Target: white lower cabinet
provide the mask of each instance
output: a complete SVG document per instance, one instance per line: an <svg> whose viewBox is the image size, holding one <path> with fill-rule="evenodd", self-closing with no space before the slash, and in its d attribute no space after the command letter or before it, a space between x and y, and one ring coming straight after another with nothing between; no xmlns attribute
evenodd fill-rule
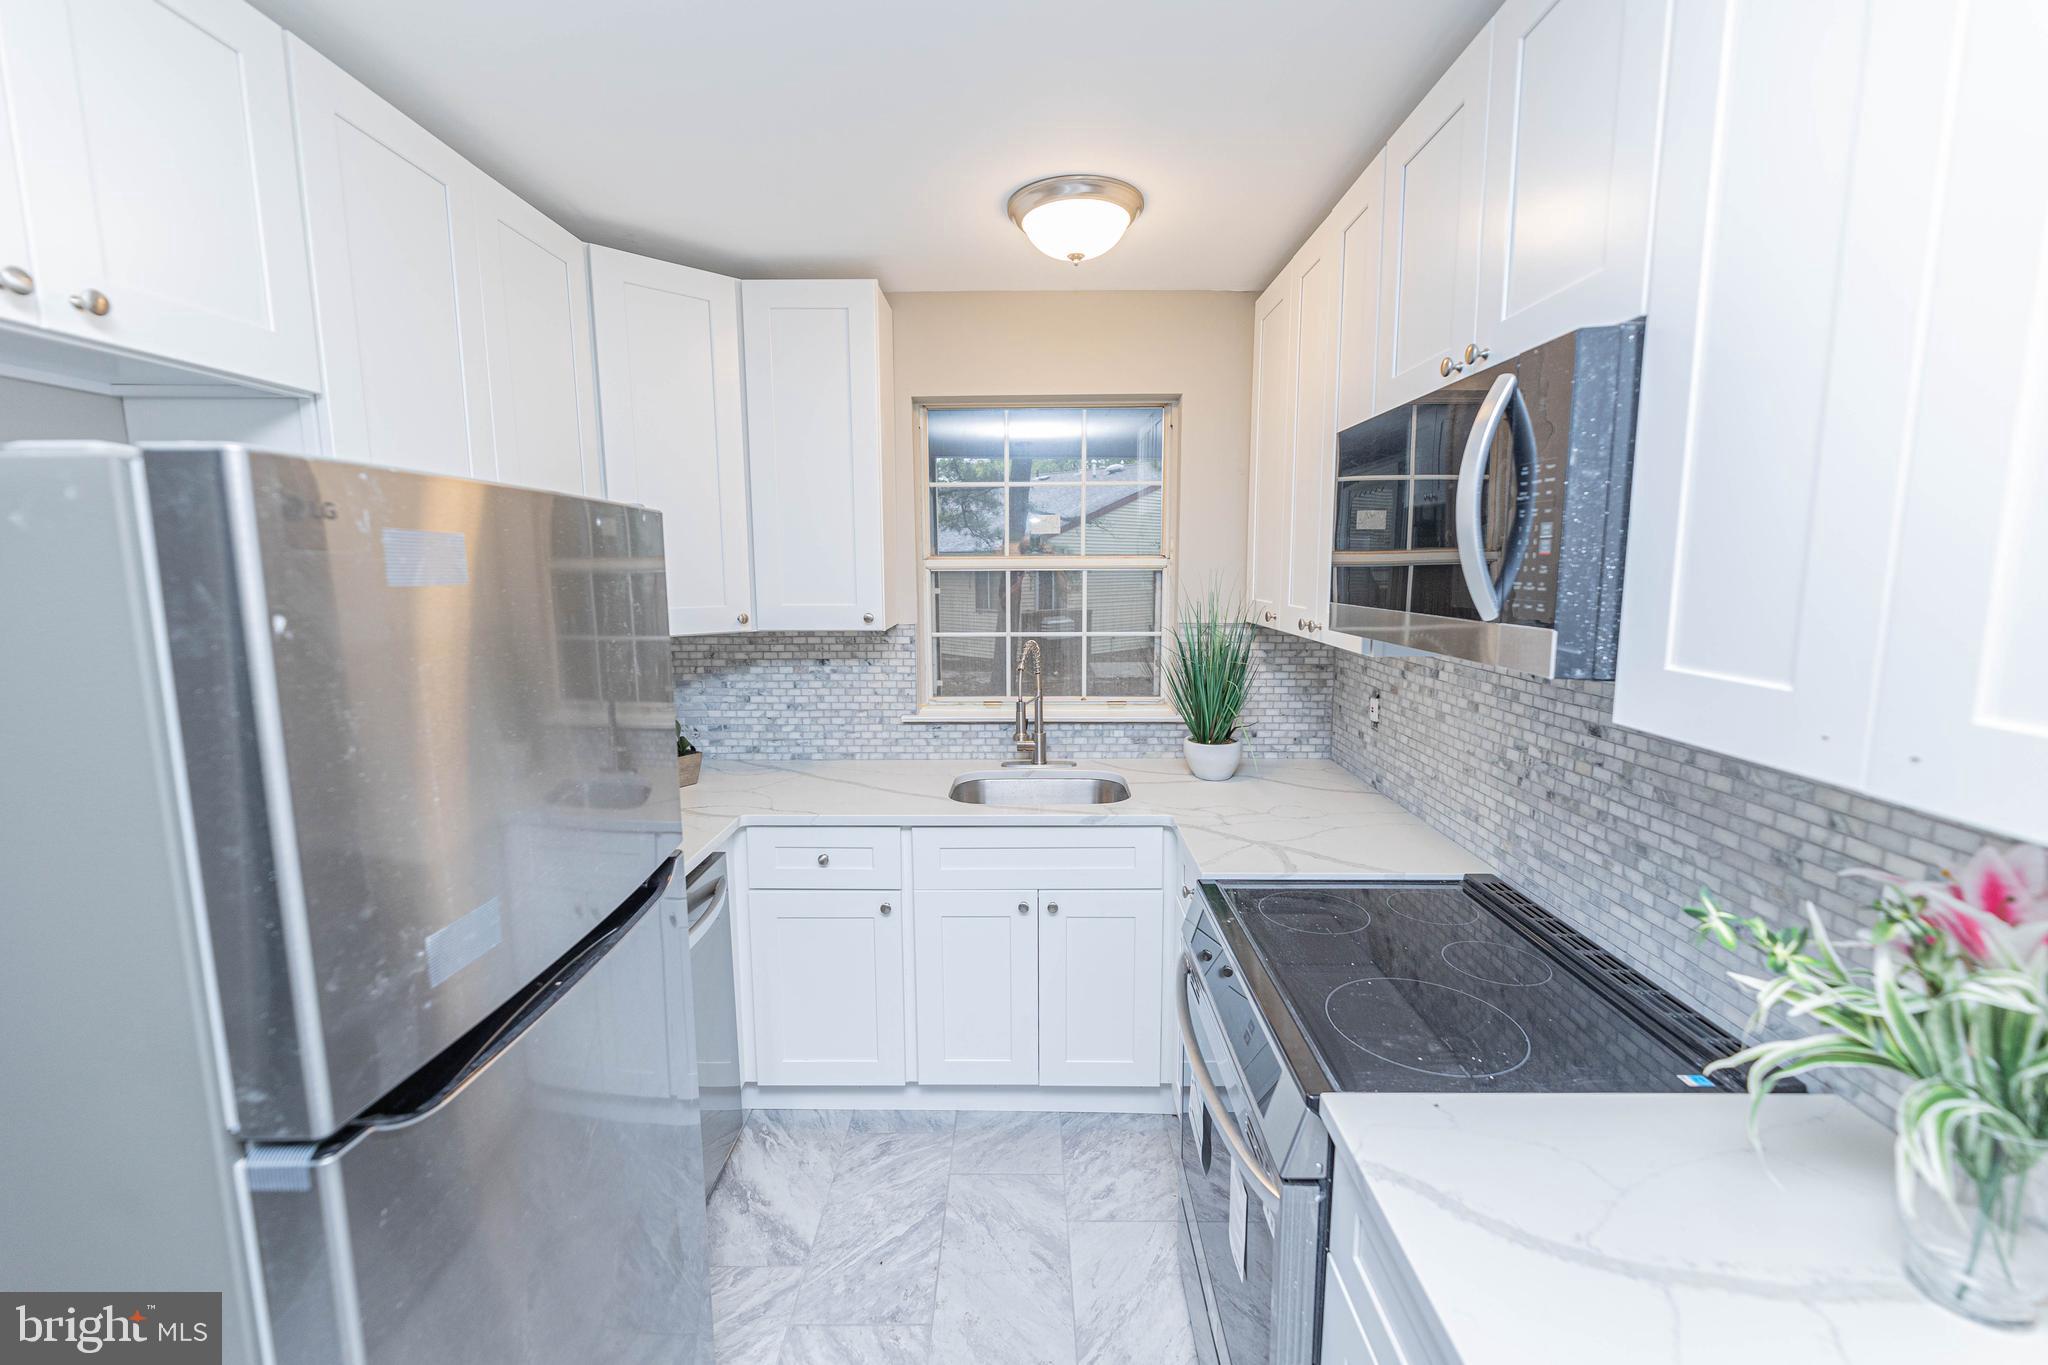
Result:
<svg viewBox="0 0 2048 1365"><path fill-rule="evenodd" d="M1040 952L1039 897L1035 891L952 891L920 893L914 911L918 1077L921 1084L1031 1085L1039 1082L1039 982Z"/></svg>
<svg viewBox="0 0 2048 1365"><path fill-rule="evenodd" d="M746 900L756 1081L765 1086L902 1085L906 1079L906 1007L901 893L872 890L752 890Z"/></svg>
<svg viewBox="0 0 2048 1365"><path fill-rule="evenodd" d="M1163 984L1162 897L1158 891L1080 891L1041 893L1039 953L1039 1083L1064 1086L1146 1086L1160 1083Z"/></svg>
<svg viewBox="0 0 2048 1365"><path fill-rule="evenodd" d="M1320 1357L1321 1365L1396 1365L1392 1358L1375 1352L1368 1338L1363 1321L1333 1263L1327 1263L1323 1330Z"/></svg>

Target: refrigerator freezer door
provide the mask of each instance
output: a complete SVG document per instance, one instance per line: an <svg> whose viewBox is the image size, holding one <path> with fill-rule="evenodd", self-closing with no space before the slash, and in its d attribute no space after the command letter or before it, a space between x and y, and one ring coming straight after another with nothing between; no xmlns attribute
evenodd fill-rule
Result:
<svg viewBox="0 0 2048 1365"><path fill-rule="evenodd" d="M689 1044L666 1017L689 1004L673 975L657 912L640 913L593 966L451 1098L407 1126L367 1130L329 1155L260 1148L243 1165L258 1233L276 1359L302 1365L559 1365L563 1362L662 1361L669 1365L710 1365L710 1336L698 1118L694 1098L672 1093L669 1048Z"/></svg>
<svg viewBox="0 0 2048 1365"><path fill-rule="evenodd" d="M680 841L661 519L648 511L491 484L217 448L155 448L146 457L178 698L241 1134L254 1139L324 1138L461 1036L626 900Z"/></svg>

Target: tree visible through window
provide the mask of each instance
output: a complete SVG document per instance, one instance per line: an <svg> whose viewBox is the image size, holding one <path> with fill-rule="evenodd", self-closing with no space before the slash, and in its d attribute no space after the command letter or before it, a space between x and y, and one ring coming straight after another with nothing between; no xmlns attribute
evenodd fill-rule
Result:
<svg viewBox="0 0 2048 1365"><path fill-rule="evenodd" d="M924 412L928 542L925 560L930 689L934 700L999 700L1016 695L1014 664L1025 640L1039 640L1048 697L1077 700L1157 700L1161 694L1161 622L1167 562L1163 511L1171 411L1162 404L1073 407L927 407Z"/></svg>

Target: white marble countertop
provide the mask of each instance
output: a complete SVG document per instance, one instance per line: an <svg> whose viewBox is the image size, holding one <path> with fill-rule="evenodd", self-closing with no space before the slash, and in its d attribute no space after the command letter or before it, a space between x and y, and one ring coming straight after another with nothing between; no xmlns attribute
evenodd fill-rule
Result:
<svg viewBox="0 0 2048 1365"><path fill-rule="evenodd" d="M1978 1326L1928 1303L1903 1277L1888 1131L1835 1097L1775 1095L1765 1107L1761 1155L1746 1134L1747 1096L1718 1093L1655 1095L1346 1095L1325 1097L1325 1115L1341 1158L1360 1174L1453 1345L1466 1362L1729 1365L1962 1361L1977 1365L2048 1360L2048 1330L2012 1334Z"/></svg>
<svg viewBox="0 0 2048 1365"><path fill-rule="evenodd" d="M1256 763L1228 782L1210 783L1193 778L1179 758L1081 760L1083 769L1115 771L1130 784L1132 798L1110 806L973 806L954 802L946 795L953 779L964 772L990 770L990 763L968 759L794 762L725 760L705 762L700 781L681 792L685 859L692 868L743 824L1131 824L1176 826L1204 877L1250 877L1406 875L1456 876L1489 869L1481 862L1329 760L1279 760Z"/></svg>

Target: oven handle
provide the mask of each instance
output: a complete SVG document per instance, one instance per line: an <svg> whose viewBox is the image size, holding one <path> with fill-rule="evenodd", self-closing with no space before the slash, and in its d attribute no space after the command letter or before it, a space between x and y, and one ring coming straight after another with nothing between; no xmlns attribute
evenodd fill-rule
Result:
<svg viewBox="0 0 2048 1365"><path fill-rule="evenodd" d="M1207 1108L1240 1166L1248 1171L1266 1195L1278 1202L1284 1193L1279 1183L1257 1158L1224 1102L1207 1068L1193 1024L1188 999L1190 980L1199 974L1194 962L1184 954L1182 961L1182 979L1176 994L1178 1021L1184 1051L1195 1083Z"/></svg>

